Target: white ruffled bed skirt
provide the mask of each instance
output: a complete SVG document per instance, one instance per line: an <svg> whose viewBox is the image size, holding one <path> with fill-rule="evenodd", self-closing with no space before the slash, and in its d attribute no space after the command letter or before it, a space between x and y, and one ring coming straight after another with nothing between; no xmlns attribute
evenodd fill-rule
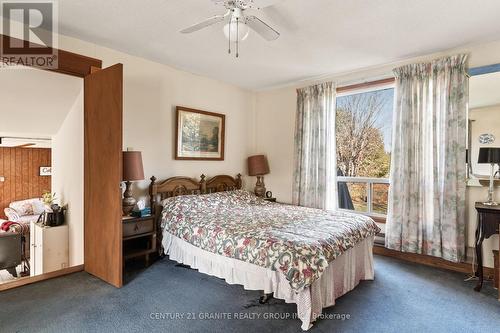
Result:
<svg viewBox="0 0 500 333"><path fill-rule="evenodd" d="M297 316L302 322L302 329L307 330L311 327L313 322L321 315L322 309L334 305L337 298L354 289L361 280L373 280L374 276L373 256L372 251L374 238L372 237L366 239L334 260L327 268L320 278L309 287L304 289L298 293L291 288L283 273L242 261L208 252L164 231L162 244L165 252L170 259L189 266L203 273L221 278L230 284L238 284L249 290L262 290L266 293L273 293L275 298L282 299L286 302L297 304Z"/></svg>

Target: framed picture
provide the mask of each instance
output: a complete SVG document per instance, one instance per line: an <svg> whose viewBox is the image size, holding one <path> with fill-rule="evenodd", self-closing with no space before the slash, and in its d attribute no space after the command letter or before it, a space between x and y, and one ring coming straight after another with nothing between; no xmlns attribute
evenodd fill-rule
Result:
<svg viewBox="0 0 500 333"><path fill-rule="evenodd" d="M176 128L175 151L175 160L224 160L225 119L225 115L216 113L202 111L178 106L176 109Z"/></svg>
<svg viewBox="0 0 500 333"><path fill-rule="evenodd" d="M51 176L51 167L46 166L42 166L41 168L40 166L40 176Z"/></svg>

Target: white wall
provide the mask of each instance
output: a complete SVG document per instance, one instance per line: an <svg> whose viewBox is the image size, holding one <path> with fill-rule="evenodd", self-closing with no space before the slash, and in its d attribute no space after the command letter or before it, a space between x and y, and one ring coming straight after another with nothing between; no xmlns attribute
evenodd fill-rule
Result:
<svg viewBox="0 0 500 333"><path fill-rule="evenodd" d="M249 154L262 153L268 155L271 172L265 179L268 190L273 191L280 201L291 202L291 188L293 169L293 139L296 103L295 88L327 80L333 80L342 85L390 76L392 68L408 63L427 60L443 55L459 52L467 52L471 53L470 63L471 67L491 64L500 62L500 42L469 46L385 65L333 76L327 76L274 90L255 93L211 79L199 76L83 41L61 36L59 46L63 49L103 60L104 67L120 62L124 64L124 149L130 147L142 151L146 178L155 175L160 179L177 175L196 177L202 172L208 175L246 173L245 159ZM226 160L221 162L175 161L173 157L174 133L174 108L179 105L226 114ZM481 194L475 191L468 194L470 200L482 200ZM473 229L475 224L474 214L469 210L469 229ZM251 177L247 182L247 187L252 188L255 180ZM147 189L147 179L139 185L143 189ZM494 240L486 240L487 246L492 246Z"/></svg>
<svg viewBox="0 0 500 333"><path fill-rule="evenodd" d="M155 176L159 179L180 175L194 177L198 177L203 173L208 176L219 174L235 175L239 173L246 175L246 161L254 140L253 122L254 96L252 92L208 78L188 73L157 63L61 35L59 48L104 60L103 67L107 67L116 63L124 63L124 151L128 147L142 151L146 180L139 184L140 189L146 190L151 176ZM226 114L225 161L174 161L174 125L175 109L177 105L219 113Z"/></svg>
<svg viewBox="0 0 500 333"><path fill-rule="evenodd" d="M256 103L256 144L255 153L261 153L267 155L270 169L270 174L265 177L266 189L272 191L274 196L281 202L292 203L292 186L294 155L294 141L296 98L296 93L295 89L281 89L274 91L264 92L257 94Z"/></svg>
<svg viewBox="0 0 500 333"><path fill-rule="evenodd" d="M147 193L150 177L155 175L159 180L174 176L183 176L198 177L203 173L208 176L223 174L235 175L239 173L246 175L246 159L254 142L254 93L218 81L177 70L167 66L72 38L60 36L59 48L103 60L103 68L118 63L124 63L124 127L123 149L129 147L142 152L146 180L137 184L138 192ZM69 202L68 221L70 228L70 265L77 265L83 263L83 222L83 207L76 193L83 193L83 114L82 97L74 106L58 133L54 138L53 165L54 169L53 188L63 203ZM174 125L175 109L177 105L225 114L226 118L225 161L175 161L173 157L174 151ZM81 163L77 158L82 156Z"/></svg>
<svg viewBox="0 0 500 333"><path fill-rule="evenodd" d="M84 165L83 106L83 89L74 103L56 135L52 136L52 167L53 171L52 180L52 192L56 194L57 202L62 206L67 205L68 209L66 213L66 222L69 227L69 265L72 266L83 264L84 238L84 205L83 201L84 195L83 183L84 175L83 171Z"/></svg>
<svg viewBox="0 0 500 333"><path fill-rule="evenodd" d="M305 81L295 85L279 88L274 90L257 92L256 96L255 119L256 119L254 152L266 154L270 163L271 173L266 178L266 187L274 193L278 200L285 202L291 202L293 166L293 146L296 103L296 88L328 80L332 80L339 85L345 85L383 78L392 76L392 68L410 63L429 60L440 56L463 52L470 53L470 67L474 67L500 63L500 41L491 43L479 45L473 45L417 58L409 59L396 63L379 66L333 76L326 76L316 80ZM467 211L469 238L469 246L473 246L476 220L472 202L484 200L484 194L481 188L468 189L467 198L469 205ZM484 242L485 265L492 268L493 262L491 251L492 247L498 249L498 237L494 236Z"/></svg>
<svg viewBox="0 0 500 333"><path fill-rule="evenodd" d="M36 138L49 138L57 132L79 93L82 86L82 80L76 77L25 67L18 66L0 69L0 99L2 103L0 110L0 135L5 136Z"/></svg>

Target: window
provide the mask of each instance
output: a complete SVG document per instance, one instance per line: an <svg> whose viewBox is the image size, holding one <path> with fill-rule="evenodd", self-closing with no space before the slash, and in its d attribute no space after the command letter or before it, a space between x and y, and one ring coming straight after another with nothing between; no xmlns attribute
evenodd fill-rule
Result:
<svg viewBox="0 0 500 333"><path fill-rule="evenodd" d="M392 121L394 94L394 88L385 88L361 92L339 94L336 101L336 138L339 203L340 208L353 210L375 216L384 217L387 213L391 151Z"/></svg>

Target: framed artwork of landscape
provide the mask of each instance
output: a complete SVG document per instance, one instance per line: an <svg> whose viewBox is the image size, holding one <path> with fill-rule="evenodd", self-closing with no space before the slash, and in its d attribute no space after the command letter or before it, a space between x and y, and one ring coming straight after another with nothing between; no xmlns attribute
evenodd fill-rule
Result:
<svg viewBox="0 0 500 333"><path fill-rule="evenodd" d="M177 106L176 109L176 128L175 151L175 160L224 160L225 115Z"/></svg>

